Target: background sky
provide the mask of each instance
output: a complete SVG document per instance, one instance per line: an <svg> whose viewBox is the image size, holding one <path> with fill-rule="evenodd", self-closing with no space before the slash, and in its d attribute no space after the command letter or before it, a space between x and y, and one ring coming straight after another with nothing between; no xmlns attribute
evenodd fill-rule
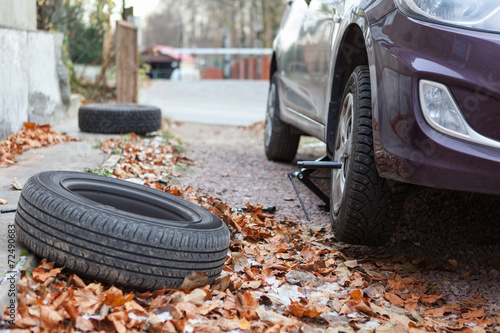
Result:
<svg viewBox="0 0 500 333"><path fill-rule="evenodd" d="M146 17L151 13L158 9L160 6L161 0L126 0L126 7L134 6L134 15L141 17L141 24L144 25ZM119 0L115 1L116 5L114 12L116 13L114 19L119 19L122 9L122 1Z"/></svg>

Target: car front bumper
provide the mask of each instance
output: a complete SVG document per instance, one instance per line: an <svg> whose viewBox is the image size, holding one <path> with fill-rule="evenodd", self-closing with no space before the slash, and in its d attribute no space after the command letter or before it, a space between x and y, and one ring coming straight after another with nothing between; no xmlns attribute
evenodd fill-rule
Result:
<svg viewBox="0 0 500 333"><path fill-rule="evenodd" d="M451 137L432 128L424 119L419 100L419 81L423 79L441 83L448 87L469 125L481 135L500 142L500 34L480 32L450 27L411 19L395 10L371 26L371 59L373 119L375 156L379 173L383 177L426 186L468 191L500 194L500 150L489 146L480 145Z"/></svg>

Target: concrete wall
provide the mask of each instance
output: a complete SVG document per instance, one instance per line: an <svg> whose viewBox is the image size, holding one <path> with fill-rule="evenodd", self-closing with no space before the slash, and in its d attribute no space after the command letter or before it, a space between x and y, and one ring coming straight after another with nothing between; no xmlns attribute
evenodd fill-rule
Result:
<svg viewBox="0 0 500 333"><path fill-rule="evenodd" d="M22 128L24 121L55 124L69 117L70 95L67 72L61 60L62 34L39 31L27 31L12 29L0 29L0 44L2 48L0 55L0 140L6 139L9 134Z"/></svg>
<svg viewBox="0 0 500 333"><path fill-rule="evenodd" d="M37 30L36 23L36 0L0 0L0 26L14 28L24 30Z"/></svg>
<svg viewBox="0 0 500 333"><path fill-rule="evenodd" d="M28 121L38 123L49 122L56 123L65 118L69 104L65 105L62 98L60 83L58 72L58 65L60 65L60 46L56 51L56 39L62 39L62 34L40 32L28 32L27 64L29 64L28 85ZM69 103L69 94L65 98Z"/></svg>
<svg viewBox="0 0 500 333"><path fill-rule="evenodd" d="M72 102L67 71L61 59L61 52L63 40L63 34L36 30L36 0L0 0L0 140L4 140L12 133L22 128L25 121L54 124L71 116L75 113L75 108L69 108ZM78 102L74 97L73 101Z"/></svg>
<svg viewBox="0 0 500 333"><path fill-rule="evenodd" d="M23 122L28 120L28 71L25 69L28 57L26 52L27 46L28 35L27 31L0 29L0 45L2 45L2 52L0 52L0 140L4 139L11 133L20 129Z"/></svg>

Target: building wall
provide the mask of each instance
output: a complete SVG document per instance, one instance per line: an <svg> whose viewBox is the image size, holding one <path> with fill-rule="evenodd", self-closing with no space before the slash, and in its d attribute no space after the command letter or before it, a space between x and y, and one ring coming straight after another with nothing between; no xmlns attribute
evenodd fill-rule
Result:
<svg viewBox="0 0 500 333"><path fill-rule="evenodd" d="M69 117L71 100L67 70L61 60L62 34L42 31L36 31L36 4L34 0L0 0L0 44L1 48L0 57L0 140L4 140L12 133L22 128L25 121L41 123L56 123ZM6 12L10 13L10 21L6 17Z"/></svg>
<svg viewBox="0 0 500 333"><path fill-rule="evenodd" d="M59 79L58 70L58 64L60 60L60 48L56 49L56 38L62 38L62 34L56 34L39 31L37 32L28 32L27 64L29 64L28 83L28 119L30 122L41 123L47 122L56 123L66 117L67 107L63 101Z"/></svg>
<svg viewBox="0 0 500 333"><path fill-rule="evenodd" d="M0 140L4 139L11 133L20 129L23 122L28 120L28 72L25 68L27 63L27 55L26 51L27 47L28 35L26 31L16 30L0 29L0 45L2 45L2 52L0 52Z"/></svg>
<svg viewBox="0 0 500 333"><path fill-rule="evenodd" d="M14 28L24 30L36 30L36 0L0 0L0 26Z"/></svg>

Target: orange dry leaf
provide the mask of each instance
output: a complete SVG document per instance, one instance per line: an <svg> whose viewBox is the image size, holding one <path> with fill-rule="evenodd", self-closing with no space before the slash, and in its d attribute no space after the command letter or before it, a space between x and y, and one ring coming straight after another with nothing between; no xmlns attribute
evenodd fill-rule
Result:
<svg viewBox="0 0 500 333"><path fill-rule="evenodd" d="M385 294L384 292L384 298L390 302L392 304L397 306L404 307L405 303L404 300L394 293L390 292L386 292Z"/></svg>
<svg viewBox="0 0 500 333"><path fill-rule="evenodd" d="M80 313L83 313L88 315L92 315L96 313L97 309L99 309L102 304L102 302L99 296L89 289L85 288L86 289L80 289L74 292L74 298L78 305L78 309Z"/></svg>
<svg viewBox="0 0 500 333"><path fill-rule="evenodd" d="M372 310L370 306L364 302L362 302L354 306L354 309L358 312L365 314L371 317L377 317L377 313L376 312Z"/></svg>
<svg viewBox="0 0 500 333"><path fill-rule="evenodd" d="M390 288L396 290L405 290L406 288L406 287L402 280L400 275L396 274L389 279L388 278L387 282Z"/></svg>
<svg viewBox="0 0 500 333"><path fill-rule="evenodd" d="M246 330L250 330L251 326L250 322L244 318L243 318L239 320L240 327L239 327L240 329L245 331Z"/></svg>
<svg viewBox="0 0 500 333"><path fill-rule="evenodd" d="M296 302L292 301L292 303L288 308L288 309L291 313L297 317L301 318L302 317L314 318L318 317L321 314L319 310L313 306L308 306L306 303L305 305L298 302Z"/></svg>
<svg viewBox="0 0 500 333"><path fill-rule="evenodd" d="M253 291L247 290L249 291L245 291L237 293L235 299L235 305L238 312L240 316L248 320L255 320L259 318L256 312L256 308L258 307L258 303L256 299L256 295Z"/></svg>
<svg viewBox="0 0 500 333"><path fill-rule="evenodd" d="M77 274L73 274L69 277L68 282L68 284L73 285L79 288L85 288L86 286L86 285L81 278L76 275Z"/></svg>
<svg viewBox="0 0 500 333"><path fill-rule="evenodd" d="M50 332L57 331L57 329L59 325L64 319L59 312L58 312L54 310L48 306L40 306L40 318L41 326L45 329Z"/></svg>
<svg viewBox="0 0 500 333"><path fill-rule="evenodd" d="M58 268L52 269L48 271L45 269L41 268L37 268L33 270L33 279L36 281L44 283L48 278L54 277L61 272L62 268Z"/></svg>
<svg viewBox="0 0 500 333"><path fill-rule="evenodd" d="M430 310L425 311L425 316L429 316L435 318L443 318L445 313L449 312L449 310L447 306L443 306L438 308L432 309L428 309Z"/></svg>
<svg viewBox="0 0 500 333"><path fill-rule="evenodd" d="M132 293L129 294L125 297L124 298L123 291L113 286L110 289L104 292L100 295L100 300L105 304L109 305L113 307L121 306L128 302L134 298L134 294Z"/></svg>
<svg viewBox="0 0 500 333"><path fill-rule="evenodd" d="M300 254L305 260L312 261L316 261L320 260L320 258L318 254L318 250L316 250L310 247L306 246L301 250Z"/></svg>
<svg viewBox="0 0 500 333"><path fill-rule="evenodd" d="M62 305L68 314L71 319L71 320L76 321L79 316L79 312L77 306L75 305L71 302L64 302Z"/></svg>
<svg viewBox="0 0 500 333"><path fill-rule="evenodd" d="M353 300L357 303L361 302L363 297L363 292L359 289L354 289L350 291L349 294L352 300Z"/></svg>
<svg viewBox="0 0 500 333"><path fill-rule="evenodd" d="M349 286L352 287L363 287L365 283L364 284L363 276L358 272L354 272L351 277L350 280Z"/></svg>
<svg viewBox="0 0 500 333"><path fill-rule="evenodd" d="M25 151L31 148L38 148L55 144L62 142L77 141L80 139L73 138L50 130L50 125L37 125L33 123L24 123L25 129L11 134L8 139L0 142L0 167L7 167L15 163L15 156L21 154Z"/></svg>
<svg viewBox="0 0 500 333"><path fill-rule="evenodd" d="M116 332L121 333L126 333L127 329L124 324L128 319L128 315L125 312L121 311L119 312L115 312L107 316L107 319L111 320L114 326Z"/></svg>
<svg viewBox="0 0 500 333"><path fill-rule="evenodd" d="M38 267L40 269L50 270L54 268L55 264L55 262L47 262L47 260L46 259L42 259Z"/></svg>
<svg viewBox="0 0 500 333"><path fill-rule="evenodd" d="M427 305L430 305L434 303L442 297L441 295L427 295L420 298L420 301Z"/></svg>
<svg viewBox="0 0 500 333"><path fill-rule="evenodd" d="M81 317L77 317L77 318L75 321L75 328L80 331L87 332L96 330L91 320L85 320L85 319Z"/></svg>
<svg viewBox="0 0 500 333"><path fill-rule="evenodd" d="M202 287L206 285L208 281L208 274L205 272L197 271L193 271L185 277L183 282L179 289L185 291L189 291L199 287Z"/></svg>
<svg viewBox="0 0 500 333"><path fill-rule="evenodd" d="M464 313L462 313L462 317L467 320L472 320L484 317L485 316L485 312L484 308L480 308L475 310L474 310Z"/></svg>

